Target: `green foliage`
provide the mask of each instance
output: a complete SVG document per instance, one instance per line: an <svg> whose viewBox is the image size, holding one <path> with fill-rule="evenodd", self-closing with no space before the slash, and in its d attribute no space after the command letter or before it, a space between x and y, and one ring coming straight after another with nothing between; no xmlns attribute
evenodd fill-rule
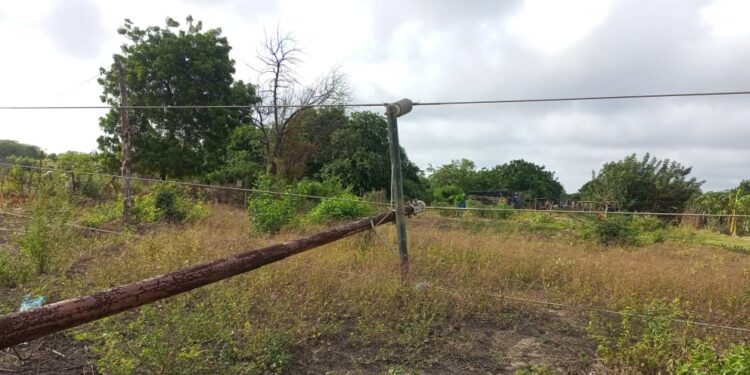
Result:
<svg viewBox="0 0 750 375"><path fill-rule="evenodd" d="M276 374L283 373L291 361L291 353L290 355L291 344L289 336L283 332L279 332L268 329L253 329L248 323L243 333L240 350L243 358L250 360L239 367L238 372L253 374Z"/></svg>
<svg viewBox="0 0 750 375"><path fill-rule="evenodd" d="M55 156L55 167L72 172L66 172L70 177L70 182L69 186L72 194L79 194L89 198L99 198L104 184L100 177L93 174L99 171L99 156L92 153L90 154L78 152L70 151Z"/></svg>
<svg viewBox="0 0 750 375"><path fill-rule="evenodd" d="M696 339L687 346L685 357L676 361L675 368L673 372L678 375L694 375L711 374L734 375L746 374L750 373L750 347L746 344L736 344L732 345L724 352L720 353L708 342Z"/></svg>
<svg viewBox="0 0 750 375"><path fill-rule="evenodd" d="M207 173L206 178L209 181L221 184L230 184L234 185L239 182L242 186L253 186L257 178L263 171L263 150L260 131L252 125L243 125L234 129L229 138L226 148L226 153L225 158L218 168Z"/></svg>
<svg viewBox="0 0 750 375"><path fill-rule="evenodd" d="M0 140L0 160L8 158L12 156L20 157L24 157L32 159L41 159L44 155L43 151L38 146L23 144L13 140Z"/></svg>
<svg viewBox="0 0 750 375"><path fill-rule="evenodd" d="M250 215L252 225L255 230L260 232L271 233L277 232L283 227L291 223L295 215L294 203L289 199L272 197L266 194L256 197L250 198L248 202L248 214Z"/></svg>
<svg viewBox="0 0 750 375"><path fill-rule="evenodd" d="M455 205L465 200L465 193L459 186L455 185L444 185L438 186L432 189L432 197L435 202L449 202L451 206Z"/></svg>
<svg viewBox="0 0 750 375"><path fill-rule="evenodd" d="M679 301L675 300L670 303L655 301L639 309L629 307L623 310L619 323L605 320L595 314L587 329L589 334L597 344L597 354L606 364L617 368L628 369L636 372L649 374L666 373L673 358L680 354L682 344L672 327L674 319L679 318L682 313L680 307Z"/></svg>
<svg viewBox="0 0 750 375"><path fill-rule="evenodd" d="M217 318L215 310L207 303L186 304L182 297L177 300L143 306L135 320L127 320L120 317L109 318L99 322L96 330L77 335L77 339L91 341L93 350L98 357L97 365L111 374L156 373L164 374L171 373L187 374L234 373L238 354L231 329L225 325L225 320Z"/></svg>
<svg viewBox="0 0 750 375"><path fill-rule="evenodd" d="M370 191L383 189L390 192L391 172L387 125L385 118L379 114L371 112L353 112L347 126L338 129L331 134L330 144L326 145L329 159L321 167L320 175L325 178L335 178L351 188L354 193L363 194ZM423 199L426 194L421 177L421 171L406 155L405 151L401 149L402 174L404 179L404 193L407 198L418 198Z"/></svg>
<svg viewBox="0 0 750 375"><path fill-rule="evenodd" d="M690 211L701 213L718 214L723 214L727 215L731 214L744 215L750 214L750 180L743 180L737 188L732 189L720 192L708 192L700 196L695 198L690 207ZM750 233L750 220L737 218L708 218L707 226L715 230L727 233L742 235Z"/></svg>
<svg viewBox="0 0 750 375"><path fill-rule="evenodd" d="M533 365L523 369L515 371L514 375L552 375L553 371L549 367L541 365Z"/></svg>
<svg viewBox="0 0 750 375"><path fill-rule="evenodd" d="M472 210L467 211L467 213L470 217L474 217L492 219L505 219L510 218L513 214L513 212L509 210L513 208L512 207L501 202L495 205L484 204L484 203L472 200L467 200L467 208L471 208L490 209L491 210ZM501 211L504 209L509 209L506 211ZM493 211L492 209L497 209L497 211Z"/></svg>
<svg viewBox="0 0 750 375"><path fill-rule="evenodd" d="M433 198L437 189L446 186L454 186L464 192L492 190L508 190L521 192L525 197L534 197L558 199L564 192L562 185L558 182L553 172L545 170L545 167L523 160L513 160L507 163L488 169L484 168L477 170L474 162L467 159L454 160L450 163L436 168L428 168L430 184L433 188Z"/></svg>
<svg viewBox="0 0 750 375"><path fill-rule="evenodd" d="M640 161L634 153L619 161L606 163L598 173L592 175L592 180L588 182L580 189L582 199L603 202L628 211L670 212L682 212L689 201L700 193L700 186L704 183L693 178L687 178L692 169L669 159L659 160L647 153Z"/></svg>
<svg viewBox="0 0 750 375"><path fill-rule="evenodd" d="M67 196L56 179L56 174L49 174L39 182L39 195L31 202L31 215L22 232L17 236L16 240L24 257L31 263L38 274L46 274L54 268L59 256L59 247L71 234L70 228L66 226L71 222L73 215L73 209L67 200Z"/></svg>
<svg viewBox="0 0 750 375"><path fill-rule="evenodd" d="M251 104L257 102L254 87L241 81L233 82L234 62L228 55L231 48L219 29L204 30L201 22L188 17L185 29L179 29L179 23L170 18L165 27L152 26L142 29L128 21L117 31L127 39L109 69L102 69L99 81L103 88L102 101L114 107L120 104L118 61L125 63L125 79L128 90L130 105L158 106L179 105ZM251 109L245 108L186 111L130 111L131 143L137 152L133 153L134 170L164 177L196 176L219 169L226 161L228 139L238 125L251 123ZM100 126L104 133L98 140L107 167L113 170L119 167L120 141L120 109L114 108L100 119ZM243 158L234 154L234 159Z"/></svg>
<svg viewBox="0 0 750 375"><path fill-rule="evenodd" d="M361 218L372 214L374 210L369 204L358 199L357 197L350 194L343 194L333 198L324 199L316 206L312 209L307 218L314 223L322 223L339 220Z"/></svg>
<svg viewBox="0 0 750 375"><path fill-rule="evenodd" d="M32 265L27 257L15 255L5 251L0 251L0 286L13 288L29 279L34 270Z"/></svg>
<svg viewBox="0 0 750 375"><path fill-rule="evenodd" d="M642 246L664 241L666 224L659 219L647 217L635 217L619 215L610 215L609 217L599 220L594 221L591 230L591 235L600 243L606 245L627 245Z"/></svg>
<svg viewBox="0 0 750 375"><path fill-rule="evenodd" d="M619 369L647 374L670 373L681 375L723 374L736 375L750 373L750 347L746 344L734 344L723 352L718 351L710 342L699 339L688 340L686 331L679 332L674 329L673 319L679 319L682 314L679 301L675 300L670 303L655 301L640 309L628 308L624 309L619 323L594 315L587 329L589 334L597 344L597 354L606 364Z"/></svg>

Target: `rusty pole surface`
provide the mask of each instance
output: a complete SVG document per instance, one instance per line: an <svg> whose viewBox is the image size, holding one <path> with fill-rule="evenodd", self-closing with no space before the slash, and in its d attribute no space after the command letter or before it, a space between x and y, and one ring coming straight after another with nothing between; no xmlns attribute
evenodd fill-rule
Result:
<svg viewBox="0 0 750 375"><path fill-rule="evenodd" d="M16 313L0 318L0 349L2 349L96 320L175 295L246 272L283 259L292 255L371 229L373 225L379 225L396 220L395 212L391 211L371 217L341 225L337 227L298 239L236 254L208 263L198 265L86 296L61 301L24 312ZM414 208L406 207L406 213L411 214Z"/></svg>

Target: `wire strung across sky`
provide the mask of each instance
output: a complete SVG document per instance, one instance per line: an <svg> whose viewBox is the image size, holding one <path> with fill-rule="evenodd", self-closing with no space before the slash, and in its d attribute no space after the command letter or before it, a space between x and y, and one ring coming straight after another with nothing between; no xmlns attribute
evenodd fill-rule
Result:
<svg viewBox="0 0 750 375"><path fill-rule="evenodd" d="M75 110L98 109L120 109L137 110L156 109L160 110L207 109L230 109L279 108L320 108L343 107L383 107L389 103L359 103L317 104L289 104L265 105L257 104L229 104L207 105L141 105L119 106L100 105L80 106L0 106L0 110ZM750 95L750 90L737 91L696 92L680 93L633 94L629 95L588 96L566 97L534 98L454 101L414 102L414 106L476 105L489 104L533 103L544 102L583 101L608 100L616 100L662 98L726 96Z"/></svg>

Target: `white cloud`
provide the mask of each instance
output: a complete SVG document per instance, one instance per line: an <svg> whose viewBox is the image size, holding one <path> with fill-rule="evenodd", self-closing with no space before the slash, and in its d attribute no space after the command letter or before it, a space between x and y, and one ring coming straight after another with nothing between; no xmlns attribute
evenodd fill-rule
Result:
<svg viewBox="0 0 750 375"><path fill-rule="evenodd" d="M745 2L689 0L640 1L550 1L429 0L275 1L134 0L126 2L95 1L104 34L97 51L85 59L72 47L57 48L44 20L58 3L50 0L11 2L1 10L0 41L4 53L0 68L0 105L98 105L101 90L95 82L80 84L109 63L123 41L115 31L126 17L141 26L162 25L168 15L180 21L190 13L208 28L221 27L233 48L231 55L237 62L237 79L247 80L255 75L244 63L253 63L264 30L274 30L277 24L297 37L305 54L302 74L308 81L337 63L350 75L357 101L383 102L407 97L420 101L453 100L688 91L741 90L750 88L750 32ZM695 166L693 173L712 189L729 188L743 178L750 178L750 151L745 144L750 137L748 97L719 97L599 102L447 107L419 107L400 120L401 140L411 158L424 167L467 157L486 167L520 158L548 166L571 192L577 190L603 162L621 158L633 152L649 152ZM37 144L51 152L95 150L100 111L0 112L0 137ZM79 20L72 7L65 17Z"/></svg>
<svg viewBox="0 0 750 375"><path fill-rule="evenodd" d="M563 50L587 36L607 18L612 1L606 0L571 0L567 1L549 0L526 0L521 11L507 20L507 31L518 39L520 43L527 44L546 53L555 53Z"/></svg>
<svg viewBox="0 0 750 375"><path fill-rule="evenodd" d="M701 9L700 12L703 22L711 28L712 34L718 37L732 38L745 37L750 35L750 2L743 0L715 0L713 3Z"/></svg>

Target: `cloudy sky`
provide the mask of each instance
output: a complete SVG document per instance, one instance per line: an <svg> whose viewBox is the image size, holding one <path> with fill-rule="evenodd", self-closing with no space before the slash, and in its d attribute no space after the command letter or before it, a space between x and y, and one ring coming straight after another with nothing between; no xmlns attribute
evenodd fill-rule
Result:
<svg viewBox="0 0 750 375"><path fill-rule="evenodd" d="M115 31L127 17L140 26L163 25L167 15L179 20L190 14L209 28L221 27L233 47L238 79L255 81L252 67L263 32L278 27L293 34L306 54L299 73L310 80L337 64L349 75L357 102L385 102L407 97L415 101L469 100L712 91L750 90L750 2L743 0L517 0L400 0L290 1L175 0L149 1L39 0L33 1L3 1L0 7L0 105L99 105L100 89L94 78L100 66L108 66L123 40ZM419 107L400 120L401 140L409 155L421 167L444 164L453 159L470 158L483 168L521 158L544 165L553 170L568 191L576 191L604 162L644 151L693 166L694 176L706 180L705 189L727 189L750 176L750 96L440 107ZM67 111L0 111L0 137L38 145L51 153L68 150L89 151L95 150L100 110L71 110Z"/></svg>

